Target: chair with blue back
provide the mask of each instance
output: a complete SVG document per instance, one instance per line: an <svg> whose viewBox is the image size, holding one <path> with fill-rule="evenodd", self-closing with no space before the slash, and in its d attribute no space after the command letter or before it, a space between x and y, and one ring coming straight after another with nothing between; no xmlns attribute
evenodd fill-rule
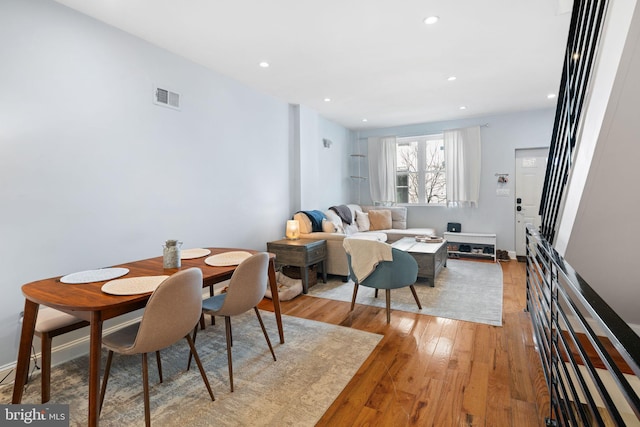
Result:
<svg viewBox="0 0 640 427"><path fill-rule="evenodd" d="M372 240L344 239L344 246L347 254L350 277L354 280L354 289L351 306L353 311L359 286L374 287L376 298L379 289L384 289L386 296L386 307L387 323L390 323L390 290L409 286L418 307L422 308L414 286L417 279L418 267L416 260L408 253L392 247L385 243ZM361 273L357 275L354 266L361 266L368 263L364 278Z"/></svg>

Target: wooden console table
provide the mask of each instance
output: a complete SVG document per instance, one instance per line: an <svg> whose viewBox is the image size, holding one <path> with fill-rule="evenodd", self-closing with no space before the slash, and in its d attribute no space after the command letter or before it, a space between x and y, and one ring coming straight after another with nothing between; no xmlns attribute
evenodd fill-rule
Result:
<svg viewBox="0 0 640 427"><path fill-rule="evenodd" d="M327 255L326 240L300 239L295 240L284 239L267 243L267 251L276 255L276 266L286 266L284 265L299 267L301 271L303 290L304 295L308 293L308 286L309 280L308 267L317 264L321 264L323 278L323 282L326 283L327 277L325 261Z"/></svg>

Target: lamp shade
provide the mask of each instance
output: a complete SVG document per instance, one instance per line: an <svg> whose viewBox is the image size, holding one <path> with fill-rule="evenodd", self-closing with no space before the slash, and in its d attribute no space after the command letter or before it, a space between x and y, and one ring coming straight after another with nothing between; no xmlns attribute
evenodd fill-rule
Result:
<svg viewBox="0 0 640 427"><path fill-rule="evenodd" d="M292 240L299 239L300 235L299 221L297 220L288 220L286 224L286 238Z"/></svg>

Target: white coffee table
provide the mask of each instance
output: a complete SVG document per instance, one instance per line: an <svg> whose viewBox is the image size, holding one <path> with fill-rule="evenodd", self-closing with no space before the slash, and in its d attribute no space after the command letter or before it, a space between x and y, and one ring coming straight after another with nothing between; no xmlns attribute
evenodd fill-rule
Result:
<svg viewBox="0 0 640 427"><path fill-rule="evenodd" d="M418 277L427 279L430 286L434 287L436 278L442 268L446 267L447 259L448 255L447 250L447 244L446 239L439 243L427 243L417 242L414 237L405 237L393 243L391 246L397 249L407 252L412 255L418 264Z"/></svg>

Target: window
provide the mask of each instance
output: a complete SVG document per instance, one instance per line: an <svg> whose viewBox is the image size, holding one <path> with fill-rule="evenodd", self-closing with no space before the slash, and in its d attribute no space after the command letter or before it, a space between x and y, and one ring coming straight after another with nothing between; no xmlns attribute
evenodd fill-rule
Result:
<svg viewBox="0 0 640 427"><path fill-rule="evenodd" d="M442 133L422 136L397 138L396 149L396 199L398 203L419 204L446 204L446 187L445 164L444 142Z"/></svg>

